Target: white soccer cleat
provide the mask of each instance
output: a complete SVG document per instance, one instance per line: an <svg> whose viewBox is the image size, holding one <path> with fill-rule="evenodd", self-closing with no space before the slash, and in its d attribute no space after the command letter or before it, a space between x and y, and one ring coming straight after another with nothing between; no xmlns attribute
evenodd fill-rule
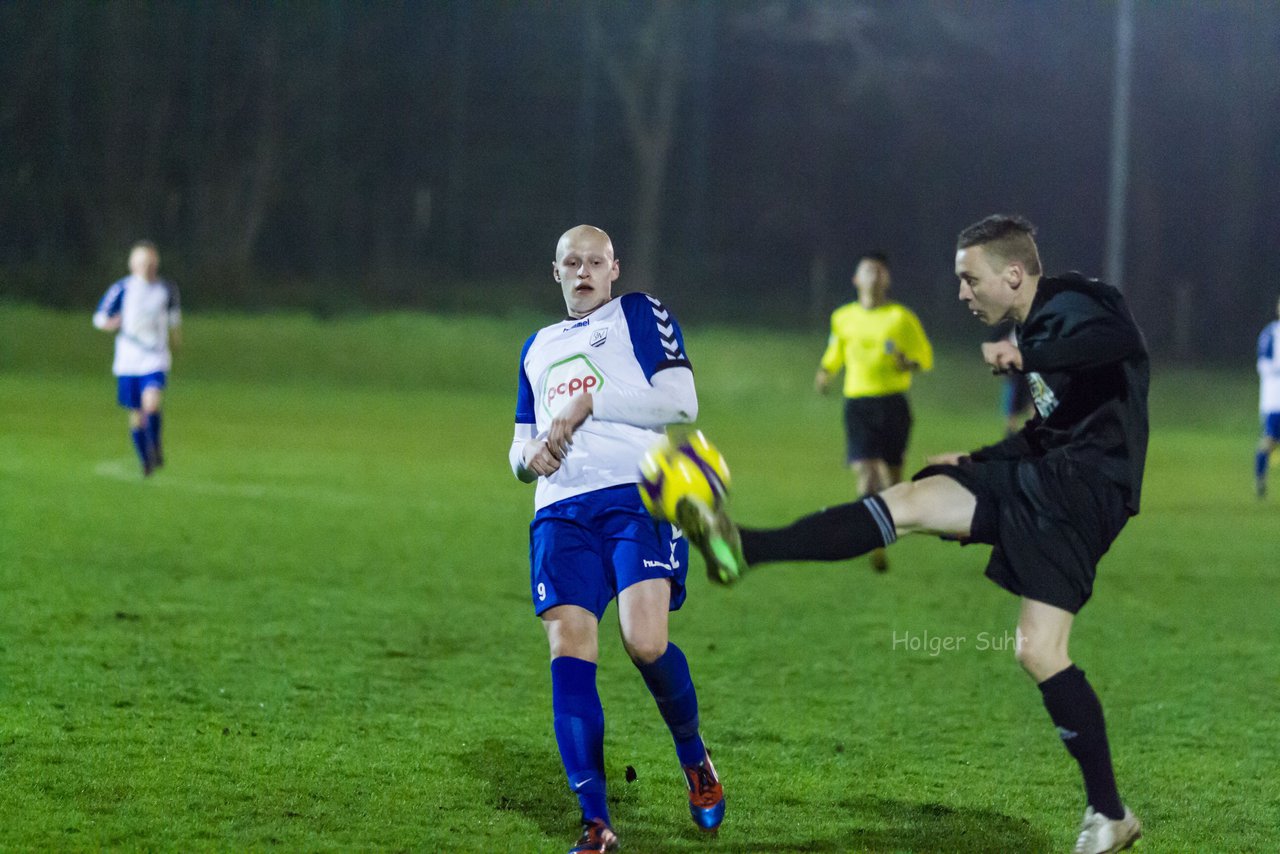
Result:
<svg viewBox="0 0 1280 854"><path fill-rule="evenodd" d="M1110 854L1128 849L1141 837L1141 822L1126 806L1123 818L1116 820L1096 811L1090 806L1086 810L1078 838L1073 850L1074 854Z"/></svg>

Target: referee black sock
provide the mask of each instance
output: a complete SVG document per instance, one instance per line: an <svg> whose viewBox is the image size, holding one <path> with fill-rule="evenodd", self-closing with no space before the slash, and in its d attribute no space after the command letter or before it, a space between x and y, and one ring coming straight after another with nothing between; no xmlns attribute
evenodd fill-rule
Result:
<svg viewBox="0 0 1280 854"><path fill-rule="evenodd" d="M1072 665L1037 685L1042 693L1044 704L1067 750L1078 763L1082 771L1088 804L1111 819L1123 819L1124 812L1115 781L1102 707L1096 694L1078 666Z"/></svg>
<svg viewBox="0 0 1280 854"><path fill-rule="evenodd" d="M835 561L853 558L893 543L897 537L892 517L884 501L877 495L869 495L858 501L825 509L800 519L785 528L766 530L740 529L743 554L748 565L781 561Z"/></svg>

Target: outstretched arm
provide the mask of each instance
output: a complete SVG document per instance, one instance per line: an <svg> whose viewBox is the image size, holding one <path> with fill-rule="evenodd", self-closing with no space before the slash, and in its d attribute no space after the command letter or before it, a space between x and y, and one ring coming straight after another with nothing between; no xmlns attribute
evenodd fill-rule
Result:
<svg viewBox="0 0 1280 854"><path fill-rule="evenodd" d="M660 427L674 423L689 423L696 419L698 412L697 394L692 370L685 367L672 367L654 373L647 388L632 390L609 389L588 396L592 398L591 414L598 420L625 423L642 427Z"/></svg>
<svg viewBox="0 0 1280 854"><path fill-rule="evenodd" d="M632 390L616 390L576 395L552 421L546 440L547 451L558 460L562 460L572 445L574 433L589 417L641 427L659 427L674 423L689 423L697 417L698 407L692 371L683 367L674 367L654 373L648 387Z"/></svg>

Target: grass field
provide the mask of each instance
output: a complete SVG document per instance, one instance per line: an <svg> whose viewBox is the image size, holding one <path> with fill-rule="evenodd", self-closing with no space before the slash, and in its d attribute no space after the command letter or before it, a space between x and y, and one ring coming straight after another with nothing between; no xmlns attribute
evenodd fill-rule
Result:
<svg viewBox="0 0 1280 854"><path fill-rule="evenodd" d="M528 600L527 535L533 493L507 470L516 355L539 318L492 319L385 316L321 322L298 316L191 316L166 405L167 468L146 482L137 474L108 370L110 342L82 317L0 305L0 849L563 851L576 833L576 812L553 745L545 642ZM600 677L614 818L627 851L1067 852L1083 807L1079 779L1031 685L1003 646L1016 618L1016 601L981 577L986 552L917 538L895 545L891 573L874 577L865 564L777 568L726 592L709 586L695 563L688 605L673 619L673 636L690 655L705 727L728 793L728 818L717 838L702 837L689 822L670 740L607 615ZM1255 390L1251 364L1233 373L1156 369L1145 507L1103 562L1094 599L1077 622L1072 652L1104 699L1123 796L1147 823L1146 851L1259 852L1280 848L1280 666L1277 654L1280 505L1252 497ZM814 397L809 384L822 341L813 337L688 327L706 429L734 465L737 516L750 523L778 522L852 495L851 477L842 471L838 401ZM938 370L918 383L912 457L984 444L998 435L997 385L976 360L976 347L944 354ZM959 651L894 648L895 637L966 638Z"/></svg>

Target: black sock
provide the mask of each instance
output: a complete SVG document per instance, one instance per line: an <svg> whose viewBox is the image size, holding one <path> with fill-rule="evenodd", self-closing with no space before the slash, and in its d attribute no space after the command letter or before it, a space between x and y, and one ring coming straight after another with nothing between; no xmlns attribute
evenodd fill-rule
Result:
<svg viewBox="0 0 1280 854"><path fill-rule="evenodd" d="M1045 706L1067 750L1078 763L1082 771L1088 804L1109 818L1122 819L1124 812L1115 781L1101 703L1087 680L1083 671L1073 665L1038 684Z"/></svg>
<svg viewBox="0 0 1280 854"><path fill-rule="evenodd" d="M802 518L785 528L766 530L740 529L744 557L749 565L778 561L836 561L852 558L891 544L897 539L892 515L879 495L870 495L856 502L832 507Z"/></svg>

